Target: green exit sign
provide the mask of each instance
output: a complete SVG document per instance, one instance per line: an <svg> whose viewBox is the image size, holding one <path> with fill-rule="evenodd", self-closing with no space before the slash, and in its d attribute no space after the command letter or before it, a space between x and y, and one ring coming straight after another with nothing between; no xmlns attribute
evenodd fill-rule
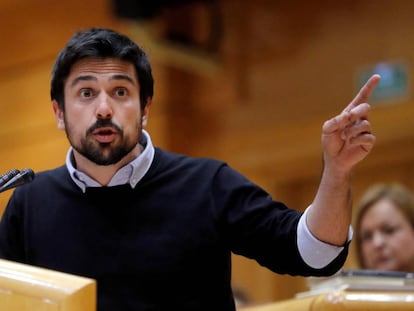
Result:
<svg viewBox="0 0 414 311"><path fill-rule="evenodd" d="M374 91L370 98L370 102L374 103L375 102L392 102L398 100L406 99L409 95L408 74L408 70L406 65L402 63L383 62L366 67L360 71L357 77L358 89L363 86L371 75L375 74L379 74L381 77L380 83Z"/></svg>

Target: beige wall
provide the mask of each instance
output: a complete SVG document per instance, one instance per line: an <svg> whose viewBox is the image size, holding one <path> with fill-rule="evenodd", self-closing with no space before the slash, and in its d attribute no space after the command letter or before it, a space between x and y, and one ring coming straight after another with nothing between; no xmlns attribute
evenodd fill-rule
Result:
<svg viewBox="0 0 414 311"><path fill-rule="evenodd" d="M173 53L164 53L132 26L114 18L109 3L103 0L79 1L16 0L12 2L0 0L0 37L3 43L0 52L0 148L0 173L15 168L31 167L36 171L61 165L68 147L64 134L56 129L49 98L50 70L57 52L75 30L90 26L105 26L128 32L148 51L154 67L156 90L148 128L156 144L174 151L223 159L269 191L275 198L286 202L300 211L310 203L317 187L321 165L320 132L323 121L342 110L356 92L355 79L358 70L367 65L384 61L404 60L411 72L413 65L413 19L414 1L365 0L340 2L328 1L220 1L219 9L223 17L222 41L219 50L204 62L187 63ZM368 185L377 181L402 181L414 190L413 170L414 157L412 121L414 114L413 100L410 96L402 100L397 100L373 107L372 120L377 138L377 145L367 160L357 167L354 193L356 200ZM302 278L274 275L252 261L234 256L234 283L247 289L256 302L289 298L306 287ZM149 27L156 30L184 22L178 16L168 22L157 20ZM206 21L201 18L194 20L193 29L203 32ZM4 208L10 192L0 193L0 209ZM346 267L356 267L352 251ZM194 15L200 17L200 7L194 7ZM410 89L413 82L409 75Z"/></svg>

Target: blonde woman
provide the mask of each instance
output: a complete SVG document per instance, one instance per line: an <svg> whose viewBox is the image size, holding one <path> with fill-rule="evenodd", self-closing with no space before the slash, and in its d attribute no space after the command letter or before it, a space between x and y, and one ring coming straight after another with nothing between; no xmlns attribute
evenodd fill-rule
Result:
<svg viewBox="0 0 414 311"><path fill-rule="evenodd" d="M395 183L391 184L376 184L369 188L362 197L358 205L358 211L356 221L356 244L357 258L361 268L386 271L395 271L414 272L414 196L411 191L401 184Z"/></svg>

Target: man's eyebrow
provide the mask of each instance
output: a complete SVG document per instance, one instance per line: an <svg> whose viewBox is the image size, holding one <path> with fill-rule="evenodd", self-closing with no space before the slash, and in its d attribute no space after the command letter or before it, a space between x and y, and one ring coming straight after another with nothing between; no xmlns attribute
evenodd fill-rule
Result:
<svg viewBox="0 0 414 311"><path fill-rule="evenodd" d="M116 74L112 76L111 76L109 80L126 80L130 82L131 84L135 85L135 82L133 78L128 75L124 74Z"/></svg>
<svg viewBox="0 0 414 311"><path fill-rule="evenodd" d="M81 81L98 81L98 80L95 76L89 75L84 75L75 78L70 85L72 87L74 86ZM129 82L134 85L136 84L133 78L128 75L122 74L115 74L108 79L111 80L125 80Z"/></svg>
<svg viewBox="0 0 414 311"><path fill-rule="evenodd" d="M97 81L97 78L93 76L87 75L83 75L85 76L80 76L75 78L70 85L72 87L73 87L78 83L81 81L90 81L92 80Z"/></svg>

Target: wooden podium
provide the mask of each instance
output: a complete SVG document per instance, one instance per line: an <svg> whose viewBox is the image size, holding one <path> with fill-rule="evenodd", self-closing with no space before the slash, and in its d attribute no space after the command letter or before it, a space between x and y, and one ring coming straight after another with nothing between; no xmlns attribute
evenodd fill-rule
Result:
<svg viewBox="0 0 414 311"><path fill-rule="evenodd" d="M0 259L0 311L9 311L13 310L24 311L96 311L96 281L91 279L46 269L4 260Z"/></svg>

